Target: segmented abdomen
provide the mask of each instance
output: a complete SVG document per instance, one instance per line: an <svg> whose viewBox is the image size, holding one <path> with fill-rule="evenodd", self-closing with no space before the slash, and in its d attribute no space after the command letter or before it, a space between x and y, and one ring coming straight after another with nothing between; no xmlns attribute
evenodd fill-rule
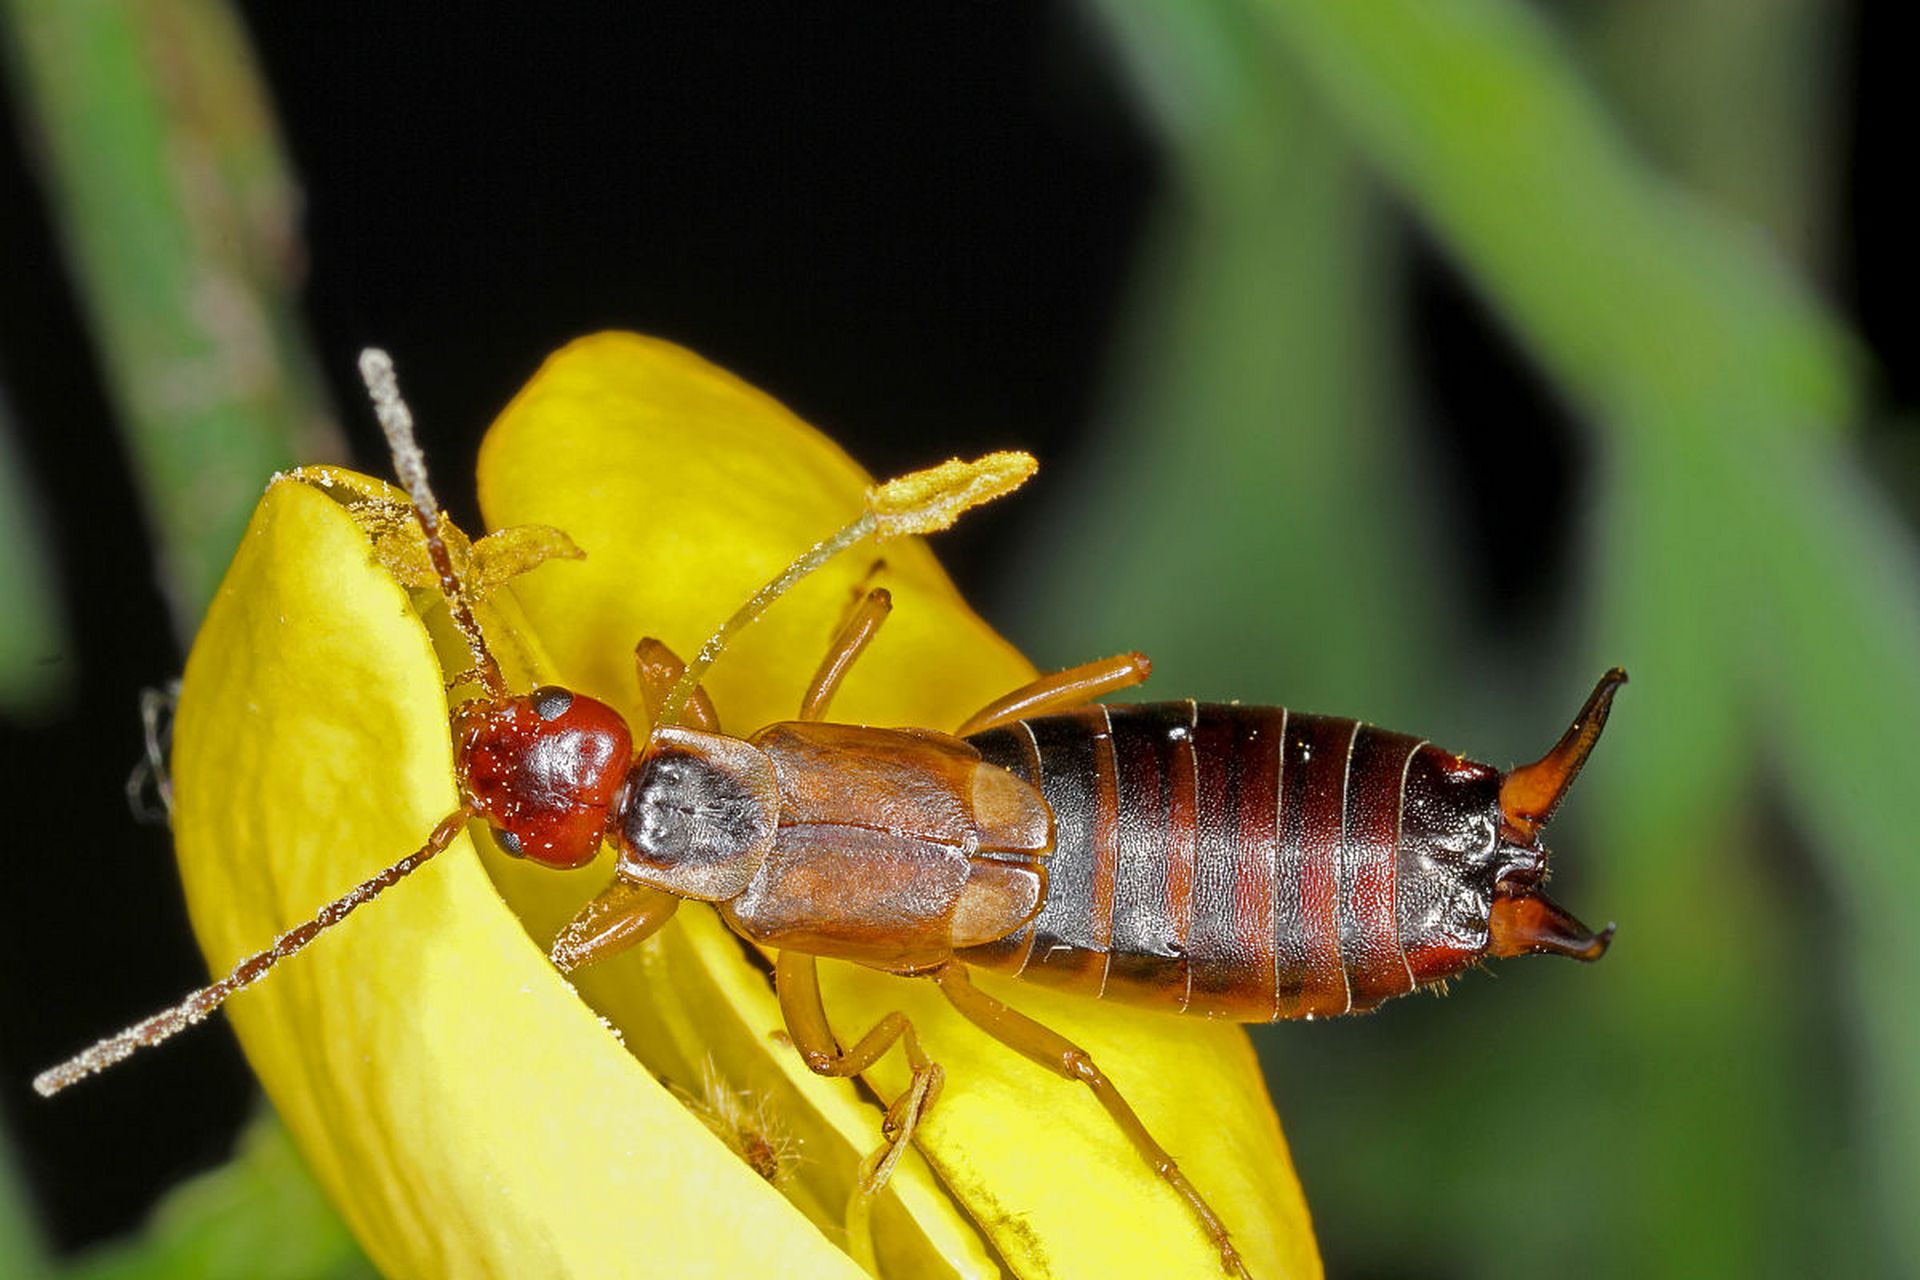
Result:
<svg viewBox="0 0 1920 1280"><path fill-rule="evenodd" d="M1335 1015L1371 1007L1414 986L1395 921L1402 800L1408 770L1421 741L1347 719L1293 713L1277 708L1187 702L1087 708L1021 722L971 737L984 757L1038 786L1057 819L1046 904L1033 922L1011 937L960 953L964 961L1090 996L1243 1021Z"/></svg>

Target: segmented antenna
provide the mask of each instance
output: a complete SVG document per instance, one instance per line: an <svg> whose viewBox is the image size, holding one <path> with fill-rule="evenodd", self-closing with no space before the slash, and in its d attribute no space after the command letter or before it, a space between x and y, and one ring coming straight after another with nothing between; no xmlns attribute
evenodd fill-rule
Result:
<svg viewBox="0 0 1920 1280"><path fill-rule="evenodd" d="M280 961L292 957L327 930L444 851L477 812L464 805L440 821L422 847L364 881L320 909L312 918L279 936L270 947L241 960L226 977L194 991L178 1002L35 1077L34 1090L48 1097L208 1018L232 995L258 982ZM412 415L399 392L392 361L384 351L370 347L361 353L359 367L390 450L398 479L407 490L453 621L472 653L480 679L492 699L505 699L510 692L468 602L441 531L442 513L429 485L424 457L415 439ZM149 753L154 754L155 727L149 722Z"/></svg>
<svg viewBox="0 0 1920 1280"><path fill-rule="evenodd" d="M359 369L390 450L397 477L409 493L413 509L424 535L428 554L437 575L453 621L473 655L480 679L489 697L498 701L509 696L508 688L468 602L440 530L442 513L429 484L423 453L416 442L412 413L400 395L392 359L383 349L365 348L359 358Z"/></svg>
<svg viewBox="0 0 1920 1280"><path fill-rule="evenodd" d="M321 934L443 851L464 828L474 812L464 806L442 820L422 847L364 881L322 908L313 918L279 936L271 947L240 961L225 978L191 992L177 1004L151 1016L35 1077L33 1087L42 1097L49 1097L122 1061L140 1049L155 1046L212 1015L228 997L260 980L275 964L296 954Z"/></svg>

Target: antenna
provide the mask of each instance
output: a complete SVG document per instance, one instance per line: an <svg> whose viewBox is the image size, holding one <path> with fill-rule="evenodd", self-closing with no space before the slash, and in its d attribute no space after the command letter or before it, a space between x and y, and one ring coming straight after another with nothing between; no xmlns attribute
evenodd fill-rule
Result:
<svg viewBox="0 0 1920 1280"><path fill-rule="evenodd" d="M317 937L443 851L463 829L475 811L464 806L441 820L423 846L326 905L314 917L279 936L271 947L241 960L225 978L193 991L175 1005L153 1015L35 1077L32 1087L45 1098L128 1058L139 1049L151 1047L206 1019L230 996L260 980L277 962L295 955Z"/></svg>
<svg viewBox="0 0 1920 1280"><path fill-rule="evenodd" d="M429 484L424 456L415 439L413 416L399 392L395 370L390 356L383 349L368 347L359 356L359 370L388 443L396 475L409 494L415 515L424 535L429 558L436 573L452 619L474 657L478 673L490 699L503 700L510 693L465 594L440 529L442 513Z"/></svg>
<svg viewBox="0 0 1920 1280"><path fill-rule="evenodd" d="M182 1000L38 1075L32 1084L46 1098L206 1019L231 996L261 980L280 961L295 955L330 928L445 850L479 811L471 804L464 804L438 823L422 846L322 907L312 918L279 936L270 947L243 959L223 978L189 993ZM396 474L407 491L452 618L470 649L489 697L499 702L510 694L467 600L441 530L442 514L428 481L424 457L415 438L412 414L399 393L392 360L383 350L368 348L360 355L359 368L390 449ZM149 752L153 751L154 728L149 722Z"/></svg>

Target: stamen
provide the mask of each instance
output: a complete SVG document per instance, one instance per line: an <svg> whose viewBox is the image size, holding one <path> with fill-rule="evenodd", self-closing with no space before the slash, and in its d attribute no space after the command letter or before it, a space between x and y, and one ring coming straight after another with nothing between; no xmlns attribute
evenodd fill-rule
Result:
<svg viewBox="0 0 1920 1280"><path fill-rule="evenodd" d="M809 549L761 588L711 635L690 661L662 704L655 727L676 725L694 689L729 642L799 582L871 534L881 540L948 529L964 512L1015 490L1038 470L1037 460L1024 452L1000 451L971 462L953 460L871 487L866 494L866 509L858 518Z"/></svg>
<svg viewBox="0 0 1920 1280"><path fill-rule="evenodd" d="M973 461L953 460L900 477L868 490L868 508L880 522L878 534L881 539L912 534L928 534L949 528L965 512L1016 490L1038 471L1037 459L1022 451L996 451Z"/></svg>

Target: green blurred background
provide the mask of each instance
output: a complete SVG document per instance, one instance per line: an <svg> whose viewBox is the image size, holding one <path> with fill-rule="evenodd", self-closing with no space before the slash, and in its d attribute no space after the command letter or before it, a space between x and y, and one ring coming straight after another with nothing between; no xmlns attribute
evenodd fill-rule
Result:
<svg viewBox="0 0 1920 1280"><path fill-rule="evenodd" d="M1607 738L1554 831L1560 900L1621 934L1601 966L1519 961L1363 1020L1256 1032L1333 1274L1359 1276L1920 1274L1920 954L1898 922L1920 894L1908 735L1920 718L1920 576L1911 521L1920 457L1913 446L1905 70L1894 8L1790 0L1123 1L790 15L543 8L504 26L457 25L438 7L5 0L10 151L1 174L0 693L15 855L0 1004L10 1171L0 1168L0 1273L340 1277L365 1268L270 1123L234 1136L251 1104L229 1036L210 1031L51 1106L30 1100L31 1072L199 979L160 829L138 826L117 797L140 744L136 689L167 679L269 470L299 459L380 456L352 394L350 356L365 342L394 350L457 516L480 429L549 348L597 326L635 327L684 341L792 403L882 473L998 444L1040 452L1043 480L945 545L976 601L1044 665L1140 646L1157 660L1153 693L1262 700L1362 716L1503 764L1539 754L1607 664L1633 672Z"/></svg>

